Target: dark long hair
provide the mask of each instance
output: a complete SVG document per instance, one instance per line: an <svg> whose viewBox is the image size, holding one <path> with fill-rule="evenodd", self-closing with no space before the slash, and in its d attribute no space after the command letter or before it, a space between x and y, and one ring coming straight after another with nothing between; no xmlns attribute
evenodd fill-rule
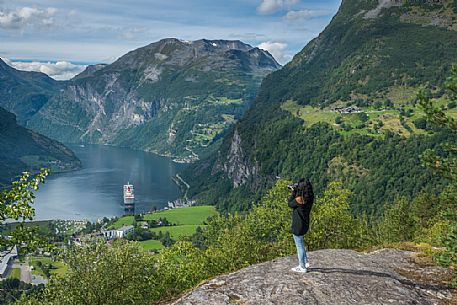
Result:
<svg viewBox="0 0 457 305"><path fill-rule="evenodd" d="M305 203L312 203L314 200L314 194L311 182L308 179L303 178L299 180L298 185L296 189L296 197L300 196L304 198Z"/></svg>

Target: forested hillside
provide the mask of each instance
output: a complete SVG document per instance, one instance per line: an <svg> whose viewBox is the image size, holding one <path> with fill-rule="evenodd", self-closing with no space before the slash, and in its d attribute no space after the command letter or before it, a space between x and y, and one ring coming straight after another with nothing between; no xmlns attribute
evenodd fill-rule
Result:
<svg viewBox="0 0 457 305"><path fill-rule="evenodd" d="M78 168L82 165L73 152L62 144L23 127L17 124L15 115L0 107L0 187L7 186L24 171L38 172L43 167L49 168L54 172L64 171Z"/></svg>
<svg viewBox="0 0 457 305"><path fill-rule="evenodd" d="M440 145L445 139L455 141L455 136L421 119L424 111L417 105L416 96L422 85L429 88L428 95L450 115L455 116L455 105L449 101L444 84L453 63L457 61L457 34L454 20L456 15L452 1L424 2L389 1L365 1L345 0L334 19L321 34L313 40L282 69L269 75L263 82L259 93L251 108L223 144L218 153L188 169L184 175L191 184L191 195L206 203L217 203L222 210L236 210L248 208L264 189L272 185L278 176L293 179L309 176L320 193L329 181L341 181L355 193L351 205L354 210L378 213L384 204L399 195L411 197L425 190L438 193L445 182L421 164L420 155L428 148L440 150Z"/></svg>
<svg viewBox="0 0 457 305"><path fill-rule="evenodd" d="M23 71L19 71L9 66L0 58L0 106L11 112L15 113L20 123L24 124L47 103L51 96L59 89L61 84L43 73Z"/></svg>

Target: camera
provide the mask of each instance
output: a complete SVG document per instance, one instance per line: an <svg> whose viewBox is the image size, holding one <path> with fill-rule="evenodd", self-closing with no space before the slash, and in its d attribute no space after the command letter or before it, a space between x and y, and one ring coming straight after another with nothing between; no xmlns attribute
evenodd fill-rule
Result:
<svg viewBox="0 0 457 305"><path fill-rule="evenodd" d="M291 190L295 190L298 186L298 183L293 183L295 184L290 184L286 186Z"/></svg>

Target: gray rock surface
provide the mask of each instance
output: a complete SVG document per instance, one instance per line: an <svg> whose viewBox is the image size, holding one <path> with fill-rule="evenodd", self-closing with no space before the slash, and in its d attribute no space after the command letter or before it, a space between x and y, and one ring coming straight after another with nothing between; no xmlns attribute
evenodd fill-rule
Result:
<svg viewBox="0 0 457 305"><path fill-rule="evenodd" d="M251 161L249 159L245 154L242 147L242 141L237 129L235 130L233 136L231 140L231 144L230 149L223 167L224 172L226 173L233 183L233 187L236 188L246 183L251 177L256 176L259 170L257 165L251 165Z"/></svg>
<svg viewBox="0 0 457 305"><path fill-rule="evenodd" d="M452 297L451 291L439 279L450 274L450 270L430 265L416 264L414 252L386 249L366 254L348 250L322 250L309 253L311 266L306 274L294 273L289 269L297 264L296 256L281 258L268 262L254 265L236 272L220 276L203 284L173 303L173 305L217 304L238 304L249 305L260 304L264 305L271 304L356 304L360 305L383 304L450 304Z"/></svg>

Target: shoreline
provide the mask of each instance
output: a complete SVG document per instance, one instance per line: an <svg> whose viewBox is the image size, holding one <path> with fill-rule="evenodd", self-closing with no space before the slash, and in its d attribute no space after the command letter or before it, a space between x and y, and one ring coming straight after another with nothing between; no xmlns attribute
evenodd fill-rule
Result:
<svg viewBox="0 0 457 305"><path fill-rule="evenodd" d="M73 143L69 142L71 143L62 143L66 146L73 145L81 146L82 145L95 145L108 146L118 148L130 149L130 150L146 152L147 153L151 153L157 156L164 157L171 159L172 162L179 164L191 164L198 160L198 156L199 155L195 154L192 150L192 152L197 158L193 161L188 157L184 157L176 155L160 153L156 150L142 149L134 148L126 146L122 146L106 143Z"/></svg>

